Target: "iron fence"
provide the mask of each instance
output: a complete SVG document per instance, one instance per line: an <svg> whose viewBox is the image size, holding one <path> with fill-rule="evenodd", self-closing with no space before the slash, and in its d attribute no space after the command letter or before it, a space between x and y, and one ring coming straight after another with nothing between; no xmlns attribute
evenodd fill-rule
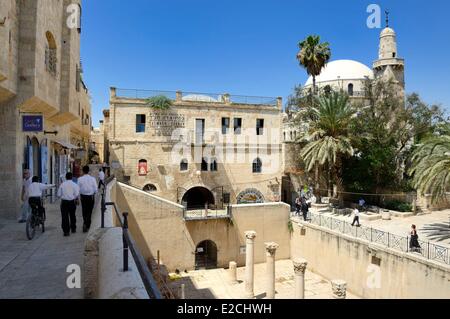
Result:
<svg viewBox="0 0 450 319"><path fill-rule="evenodd" d="M450 265L450 249L446 247L429 242L419 240L419 247L416 248L411 246L410 240L410 236L401 236L370 227L360 226L362 227L354 227L351 223L329 216L324 216L320 214L311 213L309 222L316 225L323 227L360 239L374 243L403 252L420 254L420 255L429 260L435 261Z"/></svg>
<svg viewBox="0 0 450 319"><path fill-rule="evenodd" d="M278 104L278 100L274 97L256 96L234 95L215 93L190 92L154 90L132 89L128 89L116 88L116 96L121 98L140 99L146 99L158 96L164 96L174 101L203 102L213 103L232 104L264 105L276 107Z"/></svg>

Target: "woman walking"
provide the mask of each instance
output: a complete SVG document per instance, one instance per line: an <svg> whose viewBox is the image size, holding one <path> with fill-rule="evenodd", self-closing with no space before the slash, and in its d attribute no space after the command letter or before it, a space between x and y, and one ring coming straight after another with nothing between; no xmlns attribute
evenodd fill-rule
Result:
<svg viewBox="0 0 450 319"><path fill-rule="evenodd" d="M419 238L418 234L417 233L416 225L412 225L411 231L410 236L411 234L410 244L410 248L411 252L420 252L421 247L418 240Z"/></svg>

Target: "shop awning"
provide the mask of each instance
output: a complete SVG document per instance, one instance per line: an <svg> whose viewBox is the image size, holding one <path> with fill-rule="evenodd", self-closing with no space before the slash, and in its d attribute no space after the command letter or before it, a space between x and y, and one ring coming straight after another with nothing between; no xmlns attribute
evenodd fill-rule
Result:
<svg viewBox="0 0 450 319"><path fill-rule="evenodd" d="M67 142L62 141L58 140L54 141L54 143L60 144L63 148L70 149L76 149L80 148L76 146Z"/></svg>

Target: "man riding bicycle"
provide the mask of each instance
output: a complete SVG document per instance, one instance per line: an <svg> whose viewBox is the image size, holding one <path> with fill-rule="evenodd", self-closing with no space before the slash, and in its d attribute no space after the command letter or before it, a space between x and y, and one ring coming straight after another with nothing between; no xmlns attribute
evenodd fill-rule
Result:
<svg viewBox="0 0 450 319"><path fill-rule="evenodd" d="M29 203L33 213L38 212L40 216L41 215L43 211L42 200L42 195L43 191L56 187L55 185L48 185L40 183L39 182L39 178L35 176L32 178L32 182L31 184L28 188L28 197Z"/></svg>

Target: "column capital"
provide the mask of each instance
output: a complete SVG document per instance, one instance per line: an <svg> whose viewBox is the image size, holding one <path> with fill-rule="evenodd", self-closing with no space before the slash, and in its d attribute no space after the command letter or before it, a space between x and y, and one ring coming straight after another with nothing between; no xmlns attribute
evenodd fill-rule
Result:
<svg viewBox="0 0 450 319"><path fill-rule="evenodd" d="M307 260L301 258L297 258L293 260L294 269L295 275L304 275L306 270L307 264L308 264Z"/></svg>
<svg viewBox="0 0 450 319"><path fill-rule="evenodd" d="M245 236L248 240L252 240L256 237L257 233L254 231L247 231L246 233L245 231Z"/></svg>
<svg viewBox="0 0 450 319"><path fill-rule="evenodd" d="M344 299L346 298L346 294L347 284L344 280L332 280L331 282L333 294L335 298L340 299Z"/></svg>
<svg viewBox="0 0 450 319"><path fill-rule="evenodd" d="M268 242L270 243L265 243L265 246L267 254L271 256L274 256L276 251L279 247L279 245L277 243L273 242Z"/></svg>

